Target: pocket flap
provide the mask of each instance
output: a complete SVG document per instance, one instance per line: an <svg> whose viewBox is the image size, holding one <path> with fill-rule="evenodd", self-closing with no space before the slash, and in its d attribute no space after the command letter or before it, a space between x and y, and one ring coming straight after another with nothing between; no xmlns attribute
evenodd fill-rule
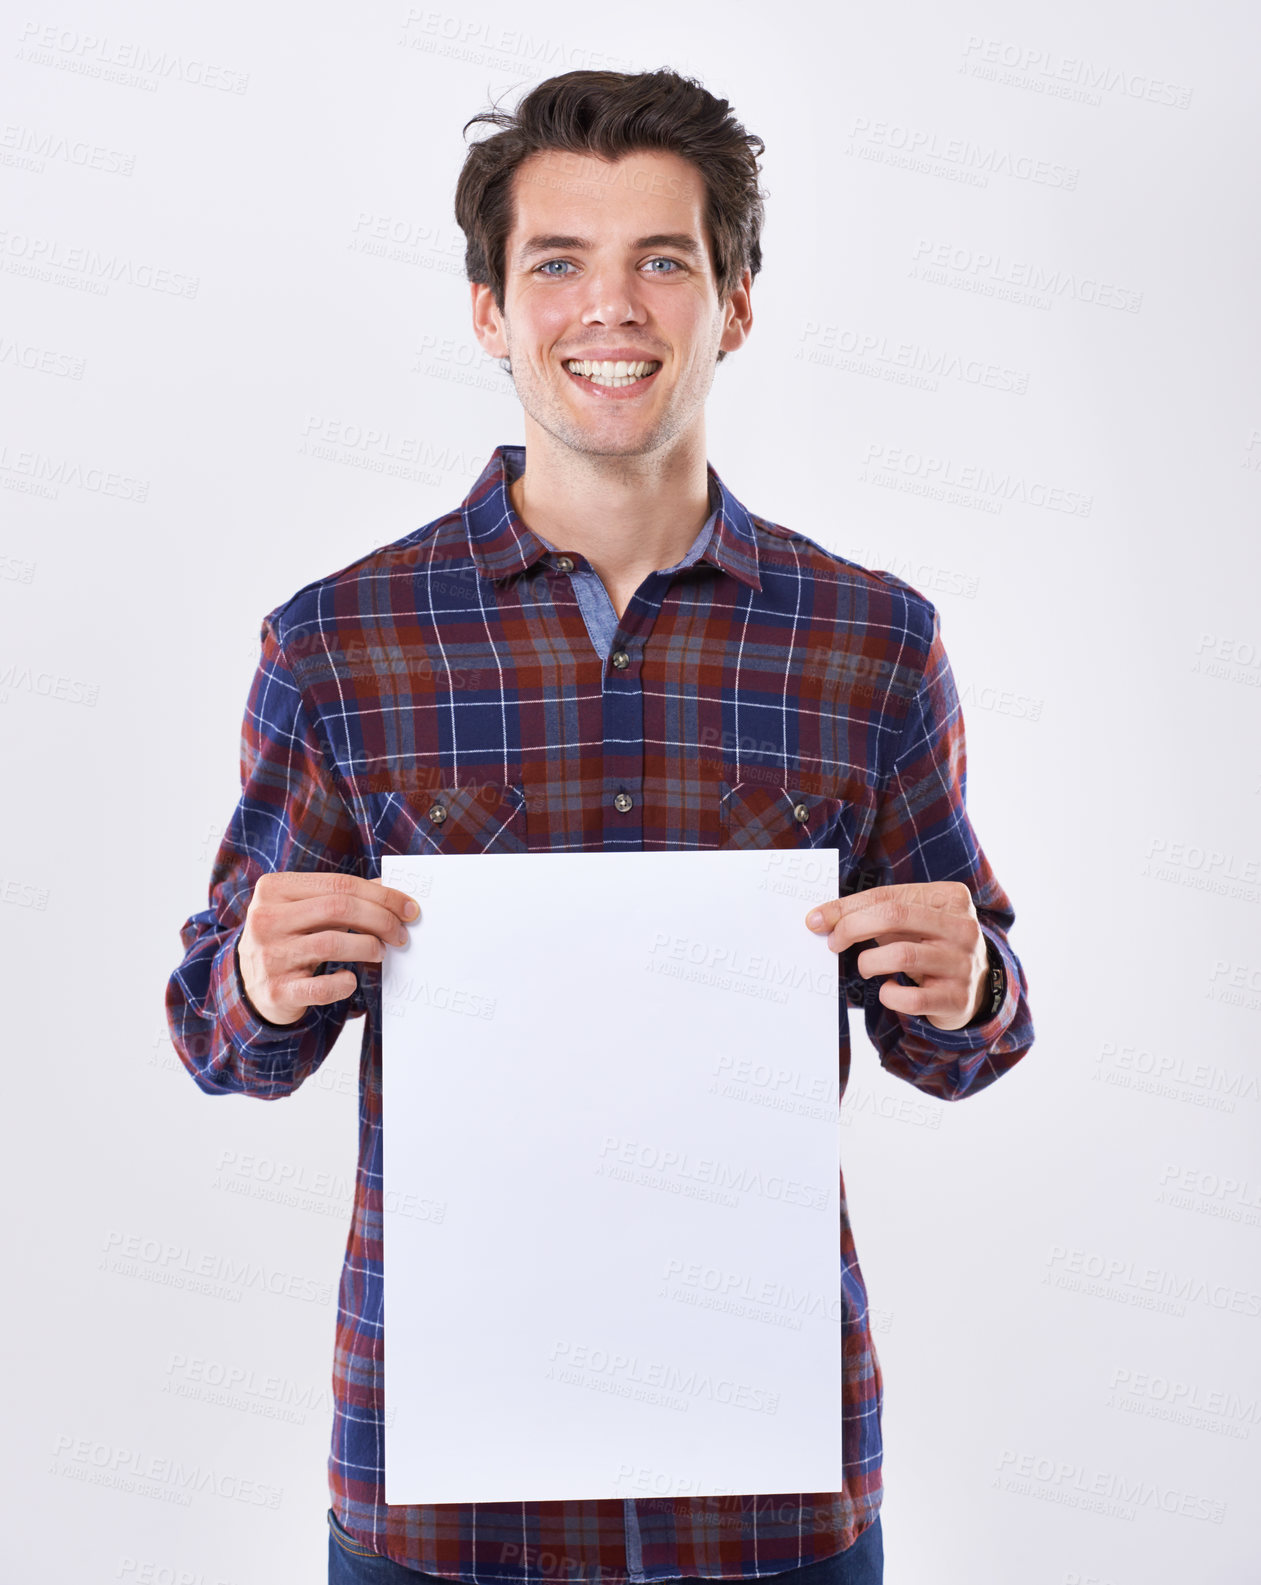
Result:
<svg viewBox="0 0 1261 1585"><path fill-rule="evenodd" d="M482 782L423 790L378 792L367 795L373 834L379 853L412 855L435 853L527 852L524 790L518 785Z"/></svg>
<svg viewBox="0 0 1261 1585"><path fill-rule="evenodd" d="M761 782L743 781L735 784L719 783L721 846L756 848L802 848L835 845L845 804L843 799L812 793L799 793L789 788Z"/></svg>

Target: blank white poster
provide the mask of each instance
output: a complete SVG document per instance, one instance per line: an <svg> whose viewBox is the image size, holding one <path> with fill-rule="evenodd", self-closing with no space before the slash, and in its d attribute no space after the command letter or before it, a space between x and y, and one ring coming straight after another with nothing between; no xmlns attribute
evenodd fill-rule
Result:
<svg viewBox="0 0 1261 1585"><path fill-rule="evenodd" d="M804 884L801 853L766 849L668 852L386 856L381 879L419 901L407 947L388 949L383 969L383 1208L386 1502L393 1504L589 1499L633 1495L632 1476L671 1496L841 1490L842 1485L838 1055L838 957L803 922L811 903L838 895L838 854L814 850Z"/></svg>

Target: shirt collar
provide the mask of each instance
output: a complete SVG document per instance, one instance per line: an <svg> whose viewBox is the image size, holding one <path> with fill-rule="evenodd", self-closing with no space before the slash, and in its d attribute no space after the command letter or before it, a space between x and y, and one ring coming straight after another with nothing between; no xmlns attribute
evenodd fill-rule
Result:
<svg viewBox="0 0 1261 1585"><path fill-rule="evenodd" d="M525 446L501 445L496 448L459 508L479 573L493 579L506 578L532 565L542 557L554 559L560 552L552 549L516 514L507 488L525 469ZM755 590L761 591L755 530L749 512L724 485L712 465L706 463L710 500L716 509L697 538L705 542L699 556ZM678 565L688 564L690 550Z"/></svg>

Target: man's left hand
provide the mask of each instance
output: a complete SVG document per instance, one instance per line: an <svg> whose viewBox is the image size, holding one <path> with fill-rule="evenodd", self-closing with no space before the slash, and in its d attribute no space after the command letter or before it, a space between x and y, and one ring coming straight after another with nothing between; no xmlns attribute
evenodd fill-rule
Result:
<svg viewBox="0 0 1261 1585"><path fill-rule="evenodd" d="M903 972L915 982L909 987L888 978L879 987L878 1000L892 1011L922 1017L941 1030L960 1029L978 1013L987 988L988 960L986 943L968 887L961 882L941 881L874 887L818 906L821 922L807 925L818 933L828 932L828 948L839 954L858 941L872 939L878 944L857 954L855 962L861 976Z"/></svg>

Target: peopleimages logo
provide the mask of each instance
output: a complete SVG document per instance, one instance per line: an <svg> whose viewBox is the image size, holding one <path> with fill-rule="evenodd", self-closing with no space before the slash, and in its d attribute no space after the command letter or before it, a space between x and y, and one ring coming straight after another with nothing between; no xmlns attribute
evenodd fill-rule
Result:
<svg viewBox="0 0 1261 1585"><path fill-rule="evenodd" d="M1189 108L1192 87L1088 57L1062 55L1051 49L1020 44L1010 40L970 34L964 49L960 70L969 76L988 77L1056 96L1099 105L1101 92L1117 93L1124 97L1182 109Z"/></svg>
<svg viewBox="0 0 1261 1585"><path fill-rule="evenodd" d="M1213 1282L1199 1275L1185 1274L1094 1251L1055 1245L1050 1253L1042 1280L1051 1285L1180 1315L1185 1314L1185 1303L1189 1302L1250 1317L1261 1317L1261 1294L1220 1282Z"/></svg>
<svg viewBox="0 0 1261 1585"><path fill-rule="evenodd" d="M804 989L827 996L837 995L836 960L831 960L818 970L758 954L750 954L723 944L705 941L689 936L656 931L650 944L651 957L644 966L656 970L671 962L725 977L729 984L740 980L764 983L769 989L786 991Z"/></svg>
<svg viewBox="0 0 1261 1585"><path fill-rule="evenodd" d="M865 445L861 461L863 470L920 480L943 488L975 493L978 497L987 498L998 508L1011 502L1074 516L1089 517L1093 506L1093 497L1007 471L994 469L978 463L958 463L952 458L929 454L882 442L870 442Z"/></svg>
<svg viewBox="0 0 1261 1585"><path fill-rule="evenodd" d="M1256 1076L1241 1071L1231 1072L1212 1061L1189 1060L1181 1054L1155 1052L1106 1040L1094 1061L1098 1064L1090 1076L1094 1080L1224 1112L1233 1112L1237 1101L1261 1102L1261 1085Z"/></svg>
<svg viewBox="0 0 1261 1585"><path fill-rule="evenodd" d="M1048 308L1055 299L1074 300L1094 306L1134 313L1141 311L1143 294L1096 276L1041 264L1032 260L1009 258L982 249L919 237L913 252L909 277L942 284L949 284L985 295L1004 297Z"/></svg>
<svg viewBox="0 0 1261 1585"><path fill-rule="evenodd" d="M1225 1388L1206 1389L1197 1384L1161 1374L1134 1370L1128 1367L1116 1367L1112 1373L1106 1407L1238 1439L1248 1439L1252 1428L1261 1422L1261 1401L1255 1393L1245 1396Z"/></svg>
<svg viewBox="0 0 1261 1585"><path fill-rule="evenodd" d="M569 1385L586 1386L620 1396L649 1401L660 1401L672 1408L685 1410L692 1401L708 1400L730 1407L768 1414L778 1413L779 1395L756 1386L663 1361L646 1360L637 1355L566 1339L557 1339L552 1346L549 1366L543 1377Z"/></svg>
<svg viewBox="0 0 1261 1585"><path fill-rule="evenodd" d="M979 387L1022 396L1028 391L1029 371L1012 369L953 349L935 348L844 325L806 319L793 355L794 359L856 373L870 374L935 392L944 378ZM849 559L865 564L865 555L856 552Z"/></svg>
<svg viewBox="0 0 1261 1585"><path fill-rule="evenodd" d="M654 1144L605 1135L595 1172L609 1177L659 1187L694 1198L717 1197L735 1206L738 1194L753 1194L781 1202L824 1211L831 1202L831 1190L827 1186L811 1185L774 1173L767 1175L759 1170Z"/></svg>
<svg viewBox="0 0 1261 1585"><path fill-rule="evenodd" d="M101 296L116 282L189 299L197 297L200 278L112 253L103 253L89 246L64 244L61 239L5 230L0 232L0 263L7 272L49 278L49 271L66 271L70 277L81 277L90 289L99 288ZM70 284L70 280L63 279L57 284Z"/></svg>
<svg viewBox="0 0 1261 1585"><path fill-rule="evenodd" d="M334 1286L330 1283L264 1266L257 1262L207 1252L196 1254L189 1247L116 1229L106 1232L101 1269L239 1303L246 1289L325 1305L331 1302Z"/></svg>
<svg viewBox="0 0 1261 1585"><path fill-rule="evenodd" d="M143 1454L137 1450L93 1439L62 1434L56 1438L51 1473L117 1488L187 1506L195 1495L208 1493L226 1500L277 1510L283 1498L283 1488L247 1479L212 1466L186 1463L176 1458Z"/></svg>
<svg viewBox="0 0 1261 1585"><path fill-rule="evenodd" d="M243 94L248 87L249 75L224 66L151 46L136 40L115 38L53 23L27 20L20 31L17 58L28 62L73 70L77 74L155 91L163 81L172 80L217 91Z"/></svg>
<svg viewBox="0 0 1261 1585"><path fill-rule="evenodd" d="M992 145L977 144L962 136L944 136L935 130L861 116L854 116L848 153L944 175L985 187L991 175L1001 175L1067 190L1075 190L1080 174L1079 168L1011 152ZM934 164L945 168L934 172Z"/></svg>
<svg viewBox="0 0 1261 1585"><path fill-rule="evenodd" d="M1075 1507L1096 1508L1113 1516L1132 1520L1142 1508L1218 1524L1223 1523L1227 1504L1219 1499L1107 1470L1093 1470L1074 1461L1005 1449L998 1459L999 1478L1005 1490Z"/></svg>

